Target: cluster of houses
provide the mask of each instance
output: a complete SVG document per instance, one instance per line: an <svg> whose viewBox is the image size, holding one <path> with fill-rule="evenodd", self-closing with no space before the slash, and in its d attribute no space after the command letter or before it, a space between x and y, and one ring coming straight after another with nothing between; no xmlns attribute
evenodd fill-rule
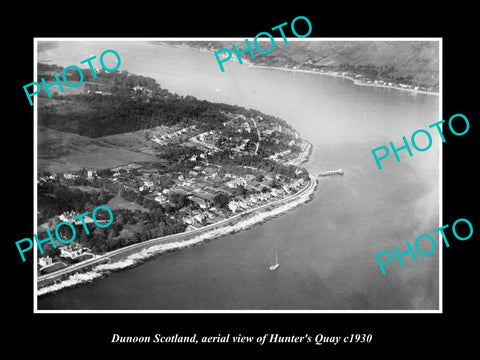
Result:
<svg viewBox="0 0 480 360"><path fill-rule="evenodd" d="M312 64L311 59L304 64L304 66L298 64L291 69L296 70L305 70L323 73L329 75L334 75L348 77L356 82L365 84L369 85L373 85L389 87L395 87L417 91L433 91L433 88L424 86L420 86L381 80L374 80L370 79L364 75L360 74L355 74L349 71L328 71L311 66Z"/></svg>
<svg viewBox="0 0 480 360"><path fill-rule="evenodd" d="M304 178L289 180L280 175L274 175L262 170L250 167L251 173L239 174L227 173L218 166L208 162L208 156L219 149L214 145L221 132L213 130L195 134L196 125L185 127L162 129L150 139L161 145L167 144L171 141L180 141L183 145L189 144L205 151L191 156L189 160L196 163L188 173L163 173L159 170L167 160L160 159L154 163L131 163L110 169L111 173L92 170L85 170L60 174L54 174L37 178L39 182L58 181L76 185L77 180L104 178L110 180L110 185L119 189L130 190L162 205L176 206L170 201L178 201L173 195L182 195L189 200L190 205L179 209L175 214L171 214L170 218L180 220L187 224L187 231L226 219L230 216L255 207L272 199L279 199L296 191L304 185ZM271 135L276 131L291 135L293 139L289 140L288 146L294 146L299 139L299 134L285 126L264 122L257 127L257 122L241 114L225 113L229 117L223 126L232 126L236 132L250 132L256 130L260 137L260 130L265 135ZM42 274L57 270L69 263L80 261L94 256L89 249L74 243L59 248L64 262L54 262L48 257L39 258L39 270ZM239 136L233 139L237 144L232 151L244 152L251 148L250 140ZM269 156L272 160L284 162L296 154L288 149ZM82 219L72 219L79 214L72 211L60 215L58 219L82 226ZM82 218L87 225L94 221L89 215ZM135 91L143 91L142 87L136 87ZM262 120L261 116L256 116L256 120Z"/></svg>
<svg viewBox="0 0 480 360"><path fill-rule="evenodd" d="M63 258L63 261L54 262L50 256L39 257L38 262L38 270L41 275L46 274L58 270L67 266L67 263L74 263L86 260L95 256L90 249L74 241L66 245L62 245L59 247L60 253L59 257ZM69 222L78 227L84 226L83 223L87 226L94 223L93 218L88 215L83 216L80 218L72 219L80 214L72 210L73 211L67 211L58 216L59 220L63 222ZM103 220L98 220L99 224L105 221ZM59 235L63 237L61 233Z"/></svg>
<svg viewBox="0 0 480 360"><path fill-rule="evenodd" d="M303 179L299 179L290 184L285 184L279 188L272 188L266 192L254 193L244 197L238 195L228 202L228 208L231 213L226 213L215 207L210 207L211 204L204 202L200 209L192 210L183 216L182 221L188 225L185 231L190 231L195 230L203 226L225 219L232 214L235 214L252 208L266 202L271 199L281 197L292 193L292 191L297 190L303 185L304 181ZM195 195L191 200L195 199Z"/></svg>
<svg viewBox="0 0 480 360"><path fill-rule="evenodd" d="M275 188L266 187L259 182L252 179L250 174L247 179L246 177L233 176L234 178L226 182L217 189L210 188L202 190L196 189L192 191L182 186L172 189L172 191L181 191L182 194L189 196L190 200L198 204L200 208L193 210L189 210L182 216L182 221L188 224L187 231L193 230L205 225L222 220L233 214L247 210L266 202L271 199L278 199L295 191L302 187L304 183L304 179L300 178L290 183L285 183L281 187ZM217 208L213 206L213 200L216 192L220 191L231 195L230 200L227 205L230 212ZM246 196L238 195L232 196L233 192L228 191L228 188L233 188L240 185L244 186L248 190L255 191Z"/></svg>
<svg viewBox="0 0 480 360"><path fill-rule="evenodd" d="M73 242L68 245L60 248L61 254L60 256L64 258L68 258L74 261L81 261L94 256L91 252L91 250L86 247L83 246L78 243Z"/></svg>
<svg viewBox="0 0 480 360"><path fill-rule="evenodd" d="M269 159L277 161L284 158L292 152L290 151L292 150L288 149L281 152L277 153L276 153L268 157Z"/></svg>
<svg viewBox="0 0 480 360"><path fill-rule="evenodd" d="M66 173L55 173L45 176L38 176L37 179L37 183L40 184L44 183L57 181L61 179L62 178L66 180L68 180L77 179L81 177L81 172L70 172ZM90 180L95 178L98 177L98 176L95 170L87 170L86 175L86 179Z"/></svg>
<svg viewBox="0 0 480 360"><path fill-rule="evenodd" d="M131 89L137 93L144 94L148 96L148 97L152 97L153 95L153 94L152 90L151 90L139 85L137 85Z"/></svg>
<svg viewBox="0 0 480 360"><path fill-rule="evenodd" d="M80 92L80 94L84 95L85 94L91 95L92 94L103 95L105 96L110 95L114 95L110 92L109 92L98 90L88 90L82 89Z"/></svg>
<svg viewBox="0 0 480 360"><path fill-rule="evenodd" d="M131 190L163 205L175 206L170 200L172 194L182 195L189 199L196 206L178 214L186 224L191 225L212 221L229 216L230 212L235 213L261 202L287 194L303 185L303 178L287 184L279 174L275 176L264 171L256 169L256 173L261 175L260 180L257 175L250 174L238 175L221 172L218 166L199 161L197 165L187 174L158 174L158 169L148 166L133 163L112 169L112 184L118 184L125 190ZM67 221L79 226L83 225L80 219L72 220L78 213L72 212L67 212L59 215L60 221ZM221 194L225 195L229 200L228 206L218 209L214 207L216 198ZM78 172L74 173L63 174L64 179L75 179L83 175ZM93 178L97 176L95 171L89 170L81 173L88 178ZM270 185L273 180L277 180L282 186L273 189ZM236 189L241 186L245 190L246 196L239 195ZM83 218L86 224L93 223L93 219L88 215ZM166 185L161 180L166 176L171 179L170 185ZM275 155L277 159L290 153L289 150Z"/></svg>
<svg viewBox="0 0 480 360"><path fill-rule="evenodd" d="M219 134L214 130L212 130L200 133L196 133L197 127L195 124L190 126L177 129L173 127L168 130L164 129L161 130L161 135L159 134L152 136L151 140L156 143L163 146L171 142L181 143L184 146L194 147L204 151L205 153L200 157L205 160L206 154L210 155L214 152L222 151L218 147L214 145L219 136ZM196 156L192 161L197 161ZM171 132L172 128L176 130L172 131Z"/></svg>
<svg viewBox="0 0 480 360"><path fill-rule="evenodd" d="M211 130L206 132L201 133L189 138L189 142L193 144L197 147L200 145L200 148L204 148L212 151L215 152L222 151L218 147L214 145L219 136L219 135L215 130Z"/></svg>
<svg viewBox="0 0 480 360"><path fill-rule="evenodd" d="M217 208L213 207L207 211L193 210L187 215L182 218L182 221L188 225L186 229L187 233L189 231L195 230L201 227L224 219L223 215Z"/></svg>
<svg viewBox="0 0 480 360"><path fill-rule="evenodd" d="M365 84L370 85L382 86L387 87L395 87L399 88L412 90L417 91L430 91L434 90L430 87L427 87L408 84L399 83L381 80L373 80L358 74L354 76L356 82ZM347 72L343 72L342 75L345 76L351 76L351 74Z"/></svg>
<svg viewBox="0 0 480 360"><path fill-rule="evenodd" d="M38 263L37 270L40 275L44 275L59 270L68 266L67 263L75 263L79 262L95 257L95 255L91 253L91 250L77 243L73 243L60 247L60 257L63 261L53 261L52 257L48 256L38 257Z"/></svg>
<svg viewBox="0 0 480 360"><path fill-rule="evenodd" d="M278 198L292 193L292 191L298 190L304 183L304 179L300 178L292 183L283 184L280 188L271 188L265 192L254 193L244 198L237 197L229 202L228 205L229 209L234 213L238 211L246 210L270 199L274 198Z"/></svg>
<svg viewBox="0 0 480 360"><path fill-rule="evenodd" d="M242 114L235 114L224 112L221 113L228 118L228 121L222 123L224 127L232 126L236 129L235 131L240 134L244 132L251 133L252 131L256 131L258 135L258 140L256 144L251 143L251 139L247 138L243 139L240 136L237 140L237 144L231 148L234 153L245 154L252 153L257 154L260 146L260 141L265 137L269 137L275 144L279 144L280 140L274 136L272 137L275 133L280 133L288 136L292 138L286 145L290 146L294 145L300 138L300 135L294 130L288 127L266 121L259 115L249 118ZM283 153L273 154L270 158L274 160L278 160L292 151ZM229 141L235 141L235 139L229 138Z"/></svg>
<svg viewBox="0 0 480 360"><path fill-rule="evenodd" d="M38 259L38 263L37 270L38 275L45 275L64 268L67 267L67 264L63 262L59 261L57 262L53 262L53 259L49 256L44 256L46 257L41 257Z"/></svg>
<svg viewBox="0 0 480 360"><path fill-rule="evenodd" d="M218 173L218 167L208 166L198 172L198 176L190 177L179 176L172 187L156 192L153 199L163 205L171 204L168 196L173 193L184 196L197 206L190 208L185 208L178 211L182 221L189 225L187 230L192 230L198 227L221 220L235 213L267 201L273 198L278 198L299 189L305 182L301 178L289 183L283 183L279 188L273 188L268 185L274 179L281 182L281 175L273 176L264 172L260 182L254 174L236 175L228 173L221 176ZM215 199L220 194L224 195L230 200L225 208L215 208ZM235 189L241 185L245 190L247 195L239 195Z"/></svg>
<svg viewBox="0 0 480 360"><path fill-rule="evenodd" d="M68 211L63 213L59 216L59 220L69 222L76 226L82 226L82 221L80 218L74 219L72 218L79 215L79 213L72 210L73 211ZM88 215L86 215L82 217L85 224L93 224L94 222L92 217Z"/></svg>
<svg viewBox="0 0 480 360"><path fill-rule="evenodd" d="M165 132L161 135L158 136L156 135L151 138L151 140L161 145L166 145L169 141L173 140L182 141L186 140L191 137L191 133L196 130L196 125L190 125L192 126L181 128L180 129L170 132Z"/></svg>
<svg viewBox="0 0 480 360"><path fill-rule="evenodd" d="M233 148L232 149L233 152L235 152L239 153L247 151L246 149L247 149L248 144L250 141L250 139L242 139L240 143Z"/></svg>

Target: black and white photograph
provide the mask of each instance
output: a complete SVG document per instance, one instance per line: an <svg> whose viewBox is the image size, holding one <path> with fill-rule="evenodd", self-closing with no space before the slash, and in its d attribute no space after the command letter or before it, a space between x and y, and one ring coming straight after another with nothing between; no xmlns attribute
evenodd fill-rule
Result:
<svg viewBox="0 0 480 360"><path fill-rule="evenodd" d="M37 77L47 84L37 96L37 237L46 240L50 231L55 242L45 241L37 252L37 310L165 310L320 311L364 310L439 311L439 251L435 251L440 226L440 149L443 134L428 126L439 122L441 101L441 39L338 39L263 37L252 41L236 38L223 40L119 39L36 39ZM407 241L423 234L430 234L433 244L427 238L411 243L413 252L397 255L409 251ZM107 206L112 213L98 209L99 226L91 216L97 206ZM56 74L63 74L64 85L54 84ZM249 46L257 53L253 60Z"/></svg>
<svg viewBox="0 0 480 360"><path fill-rule="evenodd" d="M263 14L258 4L179 4L178 9L162 4L85 4L74 6L52 2L7 12L12 21L4 21L4 129L2 179L4 194L4 302L7 353L31 350L40 359L69 355L112 358L189 356L276 355L318 358L377 357L395 353L430 357L453 351L461 356L474 350L476 331L469 326L476 310L475 286L478 240L475 144L477 131L475 19L473 8L459 3L422 9L417 3L387 4L380 8L360 3L276 4Z"/></svg>

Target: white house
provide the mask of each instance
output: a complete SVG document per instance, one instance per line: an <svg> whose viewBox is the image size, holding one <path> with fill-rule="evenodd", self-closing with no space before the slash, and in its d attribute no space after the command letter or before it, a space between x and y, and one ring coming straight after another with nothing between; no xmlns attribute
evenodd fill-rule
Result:
<svg viewBox="0 0 480 360"><path fill-rule="evenodd" d="M74 258L78 256L82 253L82 249L80 248L78 248L74 249L68 246L67 246L60 248L61 252L61 256L64 257Z"/></svg>
<svg viewBox="0 0 480 360"><path fill-rule="evenodd" d="M50 256L44 256L46 257L41 257L38 262L42 267L44 267L52 264L52 258L48 257Z"/></svg>
<svg viewBox="0 0 480 360"><path fill-rule="evenodd" d="M237 202L232 200L232 201L229 202L228 207L234 214L237 211L238 207L237 203L235 203Z"/></svg>
<svg viewBox="0 0 480 360"><path fill-rule="evenodd" d="M195 222L194 218L190 216L185 216L187 217L183 217L182 220L185 223L191 225Z"/></svg>

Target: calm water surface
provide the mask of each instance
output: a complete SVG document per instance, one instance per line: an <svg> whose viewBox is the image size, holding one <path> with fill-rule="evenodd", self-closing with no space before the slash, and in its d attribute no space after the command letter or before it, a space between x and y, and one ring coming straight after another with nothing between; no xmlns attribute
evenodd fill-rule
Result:
<svg viewBox="0 0 480 360"><path fill-rule="evenodd" d="M415 152L413 158L400 152L401 162L397 163L393 157L382 162L385 168L379 172L371 154L372 149L392 141L399 146L402 135L409 137L416 130L439 120L438 97L356 85L345 79L327 76L254 68L232 62L226 64L226 73L221 73L212 54L189 49L143 43L97 42L88 44L66 42L39 52L38 58L66 66L78 63L92 54L100 55L105 49L115 49L122 57L121 69L155 78L164 88L182 95L192 95L200 99L233 104L255 109L284 119L315 147L306 168L315 171L343 168L346 175L323 178L313 200L279 217L240 233L229 235L208 243L158 257L135 268L115 273L98 281L39 298L38 309L227 309L231 310L242 309L438 309L438 253L415 262L405 257L406 266L401 268L398 263L387 265L387 275L382 275L374 254L397 247L406 250L405 242L439 227L438 214L438 135L431 149L423 153ZM269 271L268 266L277 249L281 266L276 271Z"/></svg>

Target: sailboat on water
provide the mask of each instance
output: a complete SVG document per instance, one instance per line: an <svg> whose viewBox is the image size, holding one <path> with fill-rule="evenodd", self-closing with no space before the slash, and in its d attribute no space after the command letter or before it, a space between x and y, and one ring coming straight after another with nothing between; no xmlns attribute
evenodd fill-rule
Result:
<svg viewBox="0 0 480 360"><path fill-rule="evenodd" d="M279 267L278 256L278 251L276 251L275 256L275 263L271 264L269 268L269 270L273 270L272 271L278 268Z"/></svg>

